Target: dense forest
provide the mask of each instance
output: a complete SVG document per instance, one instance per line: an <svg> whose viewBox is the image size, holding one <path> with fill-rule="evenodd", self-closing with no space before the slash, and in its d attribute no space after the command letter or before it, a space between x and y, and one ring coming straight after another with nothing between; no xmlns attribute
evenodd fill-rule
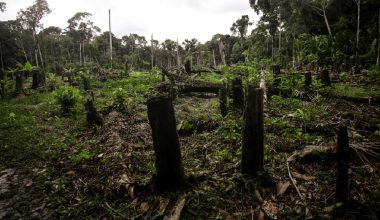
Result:
<svg viewBox="0 0 380 220"><path fill-rule="evenodd" d="M78 12L67 19L67 27L43 26L42 19L52 12L47 0L34 0L33 5L19 10L14 20L0 22L0 219L283 219L379 219L380 212L380 0L246 0L253 13L244 15L229 23L230 33L215 33L206 43L194 38L180 42L176 39L156 40L153 33L148 39L140 33L127 33L119 39L110 29L103 31L93 21L91 12ZM7 4L0 1L0 13L6 12ZM256 21L250 20L255 16L260 18Z"/></svg>

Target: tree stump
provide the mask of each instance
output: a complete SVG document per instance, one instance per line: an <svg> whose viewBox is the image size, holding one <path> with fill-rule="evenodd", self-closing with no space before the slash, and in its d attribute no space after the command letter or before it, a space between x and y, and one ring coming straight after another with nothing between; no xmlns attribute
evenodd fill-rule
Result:
<svg viewBox="0 0 380 220"><path fill-rule="evenodd" d="M311 72L305 72L304 75L305 79L304 84L305 82L305 88L306 90L310 89L310 88L312 84L312 76Z"/></svg>
<svg viewBox="0 0 380 220"><path fill-rule="evenodd" d="M231 85L232 92L233 104L234 108L241 108L244 104L244 97L243 92L242 79L238 77L236 77L236 78L232 80Z"/></svg>
<svg viewBox="0 0 380 220"><path fill-rule="evenodd" d="M22 73L18 73L16 74L15 85L15 92L16 94L20 94L23 93L24 89L23 91L23 80Z"/></svg>
<svg viewBox="0 0 380 220"><path fill-rule="evenodd" d="M174 191L182 186L184 179L184 174L180 149L173 106L170 97L161 95L163 96L154 97L148 100L147 104L148 108L148 117L152 132L153 141L156 158L155 162L157 173L157 177L155 185L156 189L160 191Z"/></svg>
<svg viewBox="0 0 380 220"><path fill-rule="evenodd" d="M221 115L224 117L227 115L227 92L225 86L223 85L219 90L219 102Z"/></svg>
<svg viewBox="0 0 380 220"><path fill-rule="evenodd" d="M5 74L2 69L1 67L0 70L0 96L3 98L5 98Z"/></svg>
<svg viewBox="0 0 380 220"><path fill-rule="evenodd" d="M187 60L185 64L185 71L187 74L191 74L192 73L192 69L190 60Z"/></svg>
<svg viewBox="0 0 380 220"><path fill-rule="evenodd" d="M321 73L321 81L324 86L331 86L331 82L329 74L329 70L327 69L323 69Z"/></svg>
<svg viewBox="0 0 380 220"><path fill-rule="evenodd" d="M86 116L88 126L99 125L99 126L103 124L103 121L100 115L97 111L95 107L93 102L93 98L88 98L85 103Z"/></svg>
<svg viewBox="0 0 380 220"><path fill-rule="evenodd" d="M242 153L241 172L246 175L253 176L257 176L259 172L263 170L264 154L264 125L263 102L263 89L259 88L256 88L252 85L247 86L245 106L244 117L243 144Z"/></svg>
<svg viewBox="0 0 380 220"><path fill-rule="evenodd" d="M32 84L31 89L36 89L40 87L43 82L43 78L42 73L35 71L32 75Z"/></svg>
<svg viewBox="0 0 380 220"><path fill-rule="evenodd" d="M348 180L349 158L349 140L348 136L347 127L343 126L342 125L339 129L337 139L337 173L336 194L336 198L338 202L342 202L344 203L348 201L348 185L349 181Z"/></svg>
<svg viewBox="0 0 380 220"><path fill-rule="evenodd" d="M281 67L279 65L275 65L272 67L273 79L273 85L274 87L278 87L280 85L281 81L280 77Z"/></svg>

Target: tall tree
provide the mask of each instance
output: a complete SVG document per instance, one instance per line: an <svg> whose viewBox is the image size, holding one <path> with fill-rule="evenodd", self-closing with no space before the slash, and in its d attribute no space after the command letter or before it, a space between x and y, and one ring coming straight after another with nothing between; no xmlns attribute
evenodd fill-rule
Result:
<svg viewBox="0 0 380 220"><path fill-rule="evenodd" d="M29 7L25 10L20 10L17 17L19 21L20 21L24 28L31 31L33 37L35 60L37 67L39 63L38 57L39 55L41 63L43 66L43 61L40 46L37 37L37 33L39 29L43 27L43 26L40 21L45 16L51 12L51 11L48 4L46 0L35 0L33 5Z"/></svg>
<svg viewBox="0 0 380 220"><path fill-rule="evenodd" d="M323 17L324 21L330 37L332 37L332 34L331 29L327 15L327 9L331 3L332 0L309 0L309 4L311 8L321 16Z"/></svg>
<svg viewBox="0 0 380 220"><path fill-rule="evenodd" d="M237 32L242 40L245 36L246 36L249 24L250 25L252 25L252 22L249 21L249 16L247 15L242 15L242 17L232 24L231 28L230 29L233 34L237 34Z"/></svg>
<svg viewBox="0 0 380 220"><path fill-rule="evenodd" d="M93 15L87 12L78 12L72 17L67 21L69 25L68 25L66 34L67 33L73 40L75 46L75 44L79 44L79 62L80 64L84 63L85 59L85 55L84 48L86 42L87 44L90 40L95 34L95 33L100 32L100 28L94 25L94 23L88 18L92 16Z"/></svg>

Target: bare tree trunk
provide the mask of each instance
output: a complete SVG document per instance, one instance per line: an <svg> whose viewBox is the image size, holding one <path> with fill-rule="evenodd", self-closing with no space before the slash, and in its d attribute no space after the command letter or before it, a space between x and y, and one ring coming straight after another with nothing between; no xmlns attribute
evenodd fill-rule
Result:
<svg viewBox="0 0 380 220"><path fill-rule="evenodd" d="M220 39L219 44L219 49L221 57L221 58L223 65L226 65L226 60L224 50L224 45L222 41Z"/></svg>
<svg viewBox="0 0 380 220"><path fill-rule="evenodd" d="M379 30L378 35L378 53L377 62L377 66L380 66L380 5L379 7L379 28L378 32Z"/></svg>
<svg viewBox="0 0 380 220"><path fill-rule="evenodd" d="M271 61L273 64L274 60L274 37L272 34L271 39L271 48L272 46L271 55Z"/></svg>
<svg viewBox="0 0 380 220"><path fill-rule="evenodd" d="M82 54L81 43L80 41L79 48L79 63L81 66L82 62Z"/></svg>
<svg viewBox="0 0 380 220"><path fill-rule="evenodd" d="M38 56L37 49L35 49L34 52L35 58L36 66L39 67Z"/></svg>
<svg viewBox="0 0 380 220"><path fill-rule="evenodd" d="M326 26L330 37L332 37L332 34L328 19L326 14L326 10L323 10L323 15Z"/></svg>
<svg viewBox="0 0 380 220"><path fill-rule="evenodd" d="M82 44L82 54L83 64L85 64L85 59L86 61L85 56L85 41L83 41Z"/></svg>
<svg viewBox="0 0 380 220"><path fill-rule="evenodd" d="M154 66L154 55L153 40L153 33L151 36L151 66L152 70Z"/></svg>
<svg viewBox="0 0 380 220"><path fill-rule="evenodd" d="M110 49L110 56L111 68L112 70L113 63L112 44L112 39L111 24L111 11L109 8L109 33Z"/></svg>
<svg viewBox="0 0 380 220"><path fill-rule="evenodd" d="M177 39L177 43L176 47L177 47L176 51L177 61L177 67L180 68L181 64L180 55L179 54L179 50L178 37Z"/></svg>
<svg viewBox="0 0 380 220"><path fill-rule="evenodd" d="M213 48L213 62L214 68L218 67L216 65L215 52Z"/></svg>
<svg viewBox="0 0 380 220"><path fill-rule="evenodd" d="M357 5L357 24L356 41L356 55L358 55L359 45L360 29L360 20L361 4L361 0L355 0L355 1Z"/></svg>
<svg viewBox="0 0 380 220"><path fill-rule="evenodd" d="M41 63L41 67L44 68L43 55L42 57L41 49L39 44L38 42L37 47L40 58Z"/></svg>

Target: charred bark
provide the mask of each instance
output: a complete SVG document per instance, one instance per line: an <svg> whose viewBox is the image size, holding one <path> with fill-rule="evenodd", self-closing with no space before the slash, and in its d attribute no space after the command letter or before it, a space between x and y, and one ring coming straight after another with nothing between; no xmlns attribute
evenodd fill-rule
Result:
<svg viewBox="0 0 380 220"><path fill-rule="evenodd" d="M182 186L184 179L184 174L180 149L173 106L170 98L166 96L159 96L149 99L147 103L149 123L152 130L153 144L156 157L155 163L157 172L157 177L155 185L156 189L160 191L173 191L178 189Z"/></svg>

